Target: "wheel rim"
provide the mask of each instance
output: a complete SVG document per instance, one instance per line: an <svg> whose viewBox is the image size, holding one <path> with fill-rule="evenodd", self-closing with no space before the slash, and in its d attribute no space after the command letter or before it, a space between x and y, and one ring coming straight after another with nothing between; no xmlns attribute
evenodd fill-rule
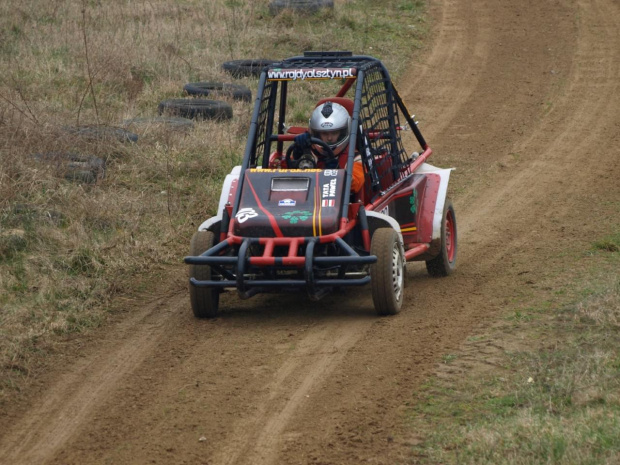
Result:
<svg viewBox="0 0 620 465"><path fill-rule="evenodd" d="M399 249L398 244L394 244L392 252L392 283L394 295L397 301L400 301L402 292L403 284L403 266L402 257Z"/></svg>
<svg viewBox="0 0 620 465"><path fill-rule="evenodd" d="M446 219L446 231L445 235L446 243L446 249L448 260L449 262L453 262L455 257L455 250L456 252L455 241L456 237L455 232L455 224L454 217L452 211L448 211Z"/></svg>

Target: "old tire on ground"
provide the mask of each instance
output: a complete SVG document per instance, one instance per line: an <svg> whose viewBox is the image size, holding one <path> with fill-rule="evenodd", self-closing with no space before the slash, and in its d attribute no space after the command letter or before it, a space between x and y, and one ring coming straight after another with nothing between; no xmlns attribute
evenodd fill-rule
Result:
<svg viewBox="0 0 620 465"><path fill-rule="evenodd" d="M64 177L68 180L87 184L94 184L105 177L106 167L105 159L89 155L85 155L71 154L68 158L69 160L66 166L67 170Z"/></svg>
<svg viewBox="0 0 620 465"><path fill-rule="evenodd" d="M212 318L218 316L219 304L219 290L216 288L209 288L193 286L190 282L189 286L190 300L193 313L198 318ZM190 256L198 256L213 246L214 242L214 234L210 231L197 231L191 239L190 248ZM198 280L208 280L212 279L213 273L210 266L200 265L189 265L189 277Z"/></svg>
<svg viewBox="0 0 620 465"><path fill-rule="evenodd" d="M232 106L226 102L214 100L198 99L170 99L160 103L158 107L158 111L160 115L174 115L192 119L231 119L233 115Z"/></svg>
<svg viewBox="0 0 620 465"><path fill-rule="evenodd" d="M54 167L54 171L58 174L62 176L67 180L87 184L94 184L99 180L105 178L106 167L106 163L104 159L90 155L85 155L69 152L49 152L45 153L35 154L32 156L39 161L43 161Z"/></svg>
<svg viewBox="0 0 620 465"><path fill-rule="evenodd" d="M250 102L252 98L251 90L247 87L242 85L214 82L197 82L185 84L184 88L185 92L189 95L206 96L217 96L230 97L236 100Z"/></svg>
<svg viewBox="0 0 620 465"><path fill-rule="evenodd" d="M284 9L290 9L304 13L313 13L323 8L333 8L334 4L333 0L273 0L269 5L269 10L272 15L275 15Z"/></svg>
<svg viewBox="0 0 620 465"><path fill-rule="evenodd" d="M426 261L426 267L429 274L435 277L444 277L450 275L454 270L456 265L457 249L457 228L454 210L452 203L449 199L446 199L443 212L441 227L441 249L438 255L433 259Z"/></svg>
<svg viewBox="0 0 620 465"><path fill-rule="evenodd" d="M116 141L126 143L130 142L135 144L138 140L138 135L128 131L126 129L107 126L79 126L75 127L67 126L63 129L70 134L91 141Z"/></svg>
<svg viewBox="0 0 620 465"><path fill-rule="evenodd" d="M372 295L375 308L379 315L393 315L399 312L403 303L405 280L405 260L397 232L391 228L380 228L373 233L371 244L371 254L377 256L377 262L370 266Z"/></svg>
<svg viewBox="0 0 620 465"><path fill-rule="evenodd" d="M186 118L176 117L170 117L161 116L157 117L140 117L123 120L123 126L143 130L146 128L155 128L164 129L172 131L189 131L195 126L194 122Z"/></svg>
<svg viewBox="0 0 620 465"><path fill-rule="evenodd" d="M224 62L222 65L222 69L236 78L251 76L259 76L264 67L277 62L276 60L264 59L248 59L244 60L235 60Z"/></svg>

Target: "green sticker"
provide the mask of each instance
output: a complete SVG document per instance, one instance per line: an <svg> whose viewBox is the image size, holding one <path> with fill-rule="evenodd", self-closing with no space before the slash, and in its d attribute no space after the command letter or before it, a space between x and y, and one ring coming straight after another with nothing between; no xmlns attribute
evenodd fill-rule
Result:
<svg viewBox="0 0 620 465"><path fill-rule="evenodd" d="M413 190L412 195L409 200L411 205L410 209L413 214L415 215L417 211L417 190Z"/></svg>
<svg viewBox="0 0 620 465"><path fill-rule="evenodd" d="M289 220L291 224L296 224L299 220L304 221L308 219L312 216L312 213L308 211L304 211L297 210L288 212L282 215L282 218L287 219Z"/></svg>

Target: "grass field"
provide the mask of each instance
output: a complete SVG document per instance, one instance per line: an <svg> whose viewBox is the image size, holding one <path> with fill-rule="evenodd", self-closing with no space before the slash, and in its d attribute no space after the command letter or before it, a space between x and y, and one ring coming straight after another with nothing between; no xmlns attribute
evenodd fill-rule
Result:
<svg viewBox="0 0 620 465"><path fill-rule="evenodd" d="M614 235L594 242L590 250L576 257L573 271L565 273L565 283L544 298L518 298L513 307L496 326L471 337L459 352L446 355L437 368L436 374L410 401L407 416L411 430L418 435L419 444L414 447L417 464L611 464L620 462L620 359L617 348L620 342L620 283L617 272L620 266L620 235Z"/></svg>

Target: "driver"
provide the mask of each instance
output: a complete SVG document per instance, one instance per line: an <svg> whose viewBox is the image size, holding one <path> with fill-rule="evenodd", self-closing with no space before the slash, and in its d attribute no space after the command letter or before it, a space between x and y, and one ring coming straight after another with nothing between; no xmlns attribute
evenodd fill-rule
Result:
<svg viewBox="0 0 620 465"><path fill-rule="evenodd" d="M345 107L335 102L328 101L315 108L309 121L309 131L294 137L295 149L293 157L298 163L298 167L303 167L303 159L311 161L313 165L322 168L333 169L337 168L345 169L347 161L347 148L349 143L351 130L351 118ZM364 183L364 172L361 157L357 154L352 172L351 192L356 193L361 189ZM311 143L311 137L320 139L330 147L336 158L325 160L329 155L320 145Z"/></svg>

